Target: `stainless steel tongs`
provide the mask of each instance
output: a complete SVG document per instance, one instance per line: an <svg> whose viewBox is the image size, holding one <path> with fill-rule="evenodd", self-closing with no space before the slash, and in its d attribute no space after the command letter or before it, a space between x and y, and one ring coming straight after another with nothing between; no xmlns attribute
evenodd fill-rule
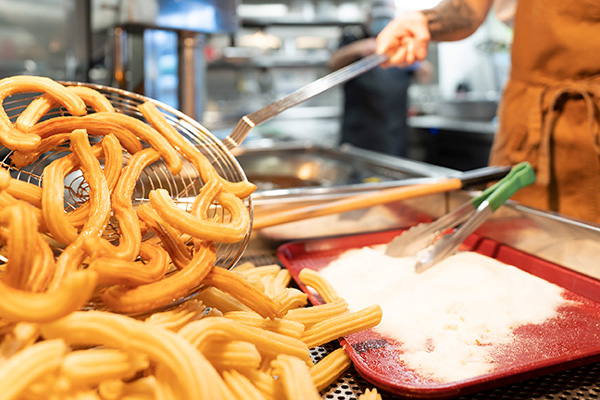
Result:
<svg viewBox="0 0 600 400"><path fill-rule="evenodd" d="M419 273L424 271L452 254L464 240L484 222L487 218L509 198L520 189L531 184L535 181L535 174L531 166L527 161L514 166L506 176L495 184L483 191L480 195L465 203L451 212L430 223L425 223L414 226L393 239L387 246L386 254L394 257L411 256L416 254L415 272ZM451 229L450 233L443 234Z"/></svg>

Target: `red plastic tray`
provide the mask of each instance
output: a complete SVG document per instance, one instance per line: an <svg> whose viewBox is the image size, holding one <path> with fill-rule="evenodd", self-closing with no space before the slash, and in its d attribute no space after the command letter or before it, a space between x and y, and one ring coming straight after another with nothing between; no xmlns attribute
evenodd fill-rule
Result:
<svg viewBox="0 0 600 400"><path fill-rule="evenodd" d="M590 363L600 361L600 282L591 278L488 239L472 235L463 244L464 249L478 252L519 268L566 289L565 297L576 302L559 308L558 316L540 325L526 325L515 330L515 340L496 361L497 369L487 374L460 381L440 384L421 377L398 362L401 353L398 343L383 337L373 330L368 330L342 338L340 342L352 359L357 370L365 379L380 388L395 394L416 398L450 398L492 388ZM347 249L386 243L401 232L400 230L287 243L278 248L278 257L313 304L321 304L323 299L309 291L298 279L298 274L304 267L318 270L325 267L342 252Z"/></svg>

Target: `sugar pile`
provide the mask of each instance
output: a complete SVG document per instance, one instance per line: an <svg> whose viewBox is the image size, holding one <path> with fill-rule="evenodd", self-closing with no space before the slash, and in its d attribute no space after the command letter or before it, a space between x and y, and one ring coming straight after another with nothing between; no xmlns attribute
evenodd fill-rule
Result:
<svg viewBox="0 0 600 400"><path fill-rule="evenodd" d="M323 275L354 310L378 303L383 309L383 320L375 330L402 343L403 362L422 376L441 382L451 382L477 376L491 371L494 365L491 353L493 345L511 343L513 329L525 324L539 324L556 315L558 307L565 302L561 288L512 266L473 252L459 252L421 274L414 273L414 261L412 257L396 258L386 256L382 249L366 248L347 251L321 271Z"/></svg>

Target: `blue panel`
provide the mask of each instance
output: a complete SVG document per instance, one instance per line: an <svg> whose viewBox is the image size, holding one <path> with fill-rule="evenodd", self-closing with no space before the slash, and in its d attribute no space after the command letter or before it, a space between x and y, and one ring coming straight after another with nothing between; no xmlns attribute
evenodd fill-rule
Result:
<svg viewBox="0 0 600 400"><path fill-rule="evenodd" d="M156 19L156 24L159 26L174 29L179 29L210 33L222 33L233 32L237 29L239 24L236 12L237 0L159 0L159 12Z"/></svg>
<svg viewBox="0 0 600 400"><path fill-rule="evenodd" d="M160 101L175 108L179 108L178 99L178 67L177 44L177 34L173 32L157 30L146 30L144 34L144 68L145 72L144 87L144 91L145 95Z"/></svg>

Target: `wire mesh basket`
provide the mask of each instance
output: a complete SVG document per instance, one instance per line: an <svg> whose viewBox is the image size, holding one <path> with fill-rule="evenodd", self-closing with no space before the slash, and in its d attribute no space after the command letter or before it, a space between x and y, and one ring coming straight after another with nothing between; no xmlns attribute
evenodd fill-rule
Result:
<svg viewBox="0 0 600 400"><path fill-rule="evenodd" d="M241 166L226 146L198 122L171 107L144 96L119 89L93 84L73 82L60 82L66 86L85 86L96 90L104 95L112 104L116 111L145 121L137 107L145 102L150 101L156 105L171 125L184 137L198 148L214 167L220 176L232 182L243 181L247 179ZM135 207L147 202L150 191L160 188L167 190L178 207L188 211L204 183L192 164L184 160L184 167L178 175L171 174L162 159L147 167L142 173L134 191L132 201ZM43 154L34 163L19 169L11 163L12 150L0 146L0 164L11 172L11 177L41 186L44 168L69 152L69 144L65 143ZM75 209L88 200L88 188L79 170L68 175L65 180L65 211ZM215 243L217 250L216 266L231 268L239 261L248 243L250 232L250 228L243 239L235 243ZM4 109L13 123L32 100L38 97L41 93L27 93L10 96L3 103ZM210 208L211 217L226 223L231 217L216 199ZM119 239L117 221L111 219L102 237L114 242ZM44 120L56 117L70 115L64 108L56 106L44 116ZM242 199L249 212L251 222L253 210L251 196ZM58 253L63 250L61 245L54 241L53 250ZM130 157L130 153L124 152L124 164ZM90 136L90 141L99 141L100 138ZM153 234L144 235L144 240L149 240ZM179 299L174 303L179 303L186 299ZM88 106L88 113L94 112ZM199 289L195 288L190 295Z"/></svg>

